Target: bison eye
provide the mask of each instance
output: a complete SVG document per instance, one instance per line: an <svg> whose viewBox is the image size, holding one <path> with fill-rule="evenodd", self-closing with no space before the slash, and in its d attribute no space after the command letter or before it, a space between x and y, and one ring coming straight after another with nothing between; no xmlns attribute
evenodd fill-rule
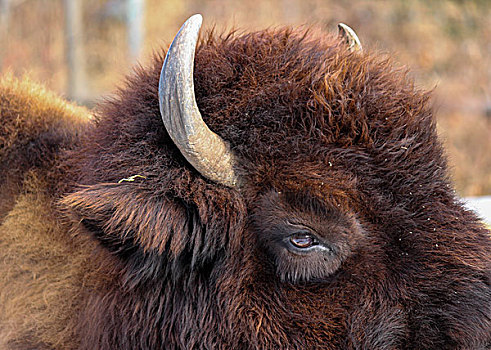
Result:
<svg viewBox="0 0 491 350"><path fill-rule="evenodd" d="M311 235L307 233L301 232L302 233L297 233L291 236L290 236L289 240L292 245L296 248L301 249L306 249L318 244L318 242L316 238L315 238Z"/></svg>

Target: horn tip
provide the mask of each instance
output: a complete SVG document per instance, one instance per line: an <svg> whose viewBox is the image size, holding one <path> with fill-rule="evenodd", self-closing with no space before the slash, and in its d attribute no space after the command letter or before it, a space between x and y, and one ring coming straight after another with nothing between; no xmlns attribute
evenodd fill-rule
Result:
<svg viewBox="0 0 491 350"><path fill-rule="evenodd" d="M186 24L188 22L196 23L194 24L201 25L203 20L203 19L202 15L198 13L199 14L195 14L188 18L188 20L186 20Z"/></svg>
<svg viewBox="0 0 491 350"><path fill-rule="evenodd" d="M345 24L341 22L339 23L338 24L338 29L341 30L345 30L347 28L351 28Z"/></svg>
<svg viewBox="0 0 491 350"><path fill-rule="evenodd" d="M360 41L356 33L352 28L347 25L343 23L339 23L338 26L339 34L344 37L352 50L356 51L360 51L362 50L362 46Z"/></svg>

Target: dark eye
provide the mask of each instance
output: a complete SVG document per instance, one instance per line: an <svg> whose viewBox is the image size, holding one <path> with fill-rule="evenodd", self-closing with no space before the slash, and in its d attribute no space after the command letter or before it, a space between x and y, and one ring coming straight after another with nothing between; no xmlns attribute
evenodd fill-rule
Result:
<svg viewBox="0 0 491 350"><path fill-rule="evenodd" d="M312 236L310 234L302 233L297 233L299 234L295 234L290 237L290 243L295 247L300 249L304 249L312 247L312 246L317 244L317 240Z"/></svg>

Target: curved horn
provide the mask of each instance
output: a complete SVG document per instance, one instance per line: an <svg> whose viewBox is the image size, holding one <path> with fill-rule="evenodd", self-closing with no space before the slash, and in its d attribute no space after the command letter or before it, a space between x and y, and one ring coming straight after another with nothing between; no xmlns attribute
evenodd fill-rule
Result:
<svg viewBox="0 0 491 350"><path fill-rule="evenodd" d="M159 101L161 115L167 132L180 151L190 164L205 177L213 181L231 187L236 187L238 180L234 170L235 158L226 142L208 128L202 118L195 99L193 76L194 57L200 28L202 23L202 16L198 14L189 18L183 25L174 39L168 50L161 72L159 84Z"/></svg>
<svg viewBox="0 0 491 350"><path fill-rule="evenodd" d="M338 26L339 34L343 37L344 37L349 47L352 51L362 51L362 46L360 41L354 30L345 24L343 23L339 23Z"/></svg>

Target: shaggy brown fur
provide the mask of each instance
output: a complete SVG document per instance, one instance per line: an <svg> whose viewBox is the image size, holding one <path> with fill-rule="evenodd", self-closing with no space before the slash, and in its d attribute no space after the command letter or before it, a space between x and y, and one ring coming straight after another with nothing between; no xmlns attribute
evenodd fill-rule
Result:
<svg viewBox="0 0 491 350"><path fill-rule="evenodd" d="M90 115L87 110L70 104L26 78L20 81L8 75L0 79L0 174L0 349L28 349L75 348L80 340L76 333L73 315L79 313L82 303L75 302L90 290L91 267L86 264L94 244L81 236L74 241L67 233L68 228L60 224L55 217L53 190L60 182L53 171L59 152L75 145L75 141L88 122Z"/></svg>
<svg viewBox="0 0 491 350"><path fill-rule="evenodd" d="M437 137L427 94L417 90L404 72L393 68L389 61L371 53L351 53L337 38L286 29L203 39L196 53L195 84L197 102L204 119L211 129L228 141L241 163L238 171L244 180L241 189L230 189L210 182L190 167L166 133L159 112L157 90L162 57L158 55L152 68L139 69L113 99L101 105L95 122L56 166L51 185L62 188L48 202L61 197L60 212L47 211L43 216L55 227L71 226L74 238L61 229L55 230L72 264L63 271L64 289L47 279L41 289L50 290L70 301L72 309L55 303L51 312L60 322L48 323L46 314L39 313L39 320L4 337L12 344L24 339L18 348L41 345L63 348L73 346L60 340L69 333L81 349L266 349L483 349L491 345L490 238L476 216L462 207L450 185L446 163ZM293 254L282 246L283 238L300 227L314 233L329 246L329 253ZM33 246L23 242L24 248L10 254L19 260ZM53 238L37 228L37 235L46 235L46 248ZM49 267L50 254L37 264ZM29 313L22 306L13 318ZM133 175L143 176L131 181L118 181ZM91 246L96 245L89 261L85 260ZM58 334L60 323L68 327Z"/></svg>
<svg viewBox="0 0 491 350"><path fill-rule="evenodd" d="M26 78L19 81L8 74L0 79L0 116L1 120L0 137L0 221L11 207L22 185L24 173L33 168L49 170L54 163L54 159L59 150L73 145L79 134L90 117L89 112L85 109L68 103L39 85Z"/></svg>
<svg viewBox="0 0 491 350"><path fill-rule="evenodd" d="M83 303L78 301L91 291L90 253L94 248L94 244L81 238L74 241L65 233L67 229L52 219L53 215L52 198L47 197L44 189L48 186L30 172L24 183L24 193L18 197L15 205L0 227L0 248L2 252L0 262L0 349L50 349L54 348L65 349L76 348L79 341L79 335L74 332L76 319L72 316L80 314Z"/></svg>

